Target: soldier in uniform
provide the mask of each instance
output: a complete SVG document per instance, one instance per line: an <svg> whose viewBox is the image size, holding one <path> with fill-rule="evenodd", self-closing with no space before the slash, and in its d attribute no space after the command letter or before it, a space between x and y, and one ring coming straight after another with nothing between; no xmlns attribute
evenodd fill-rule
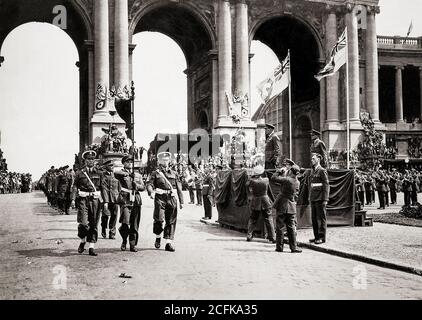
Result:
<svg viewBox="0 0 422 320"><path fill-rule="evenodd" d="M268 124L266 124L266 133L265 156L265 170L275 170L279 165L281 155L280 146L281 142L279 137L275 133L275 126Z"/></svg>
<svg viewBox="0 0 422 320"><path fill-rule="evenodd" d="M203 204L202 200L203 178L204 173L200 167L196 165L195 168L196 173L194 182L195 182L196 195L197 201L197 206L202 206Z"/></svg>
<svg viewBox="0 0 422 320"><path fill-rule="evenodd" d="M320 165L324 168L327 169L328 165L328 156L326 147L324 143L320 138L321 134L320 132L316 130L312 130L311 135L312 142L311 147L311 151L310 149L311 154L320 154L321 156L321 161Z"/></svg>
<svg viewBox="0 0 422 320"><path fill-rule="evenodd" d="M106 233L107 227L109 230L109 239L115 240L116 230L116 223L118 218L119 212L119 204L118 202L121 189L121 185L118 179L115 177L113 169L113 160L109 160L102 164L105 170L103 180L102 197L104 202L103 205L103 209L101 221L102 232L102 236L104 239L107 237Z"/></svg>
<svg viewBox="0 0 422 320"><path fill-rule="evenodd" d="M289 242L289 245L292 253L298 253L303 252L297 248L296 237L296 224L295 220L296 210L296 201L298 196L300 184L297 176L299 175L300 169L297 165L293 165L289 170L286 177L281 171L272 176L273 181L281 185L281 191L273 206L276 210L276 252L283 252L284 241L283 236L283 229L286 225Z"/></svg>
<svg viewBox="0 0 422 320"><path fill-rule="evenodd" d="M212 174L212 170L211 168L207 168L205 172L205 177L203 183L203 188L202 192L204 208L205 216L202 218L208 220L212 219L212 208L214 205L214 180Z"/></svg>
<svg viewBox="0 0 422 320"><path fill-rule="evenodd" d="M125 166L123 170L115 174L121 185L120 197L122 202L121 207L121 215L120 220L121 226L119 230L123 240L121 247L122 252L126 250L127 240L129 237L130 251L133 252L137 252L137 246L139 238L139 233L138 233L141 214L142 199L141 198L140 192L145 191L145 186L143 182L141 174L136 174L132 173L134 157L129 155L122 158L122 164Z"/></svg>
<svg viewBox="0 0 422 320"><path fill-rule="evenodd" d="M327 226L326 219L326 209L329 198L329 192L330 188L327 170L320 165L321 160L322 158L320 154L313 154L311 161L313 166L311 175L310 179L311 185L310 197L311 205L312 221L314 236L315 238L309 241L317 244L326 243L326 230Z"/></svg>
<svg viewBox="0 0 422 320"><path fill-rule="evenodd" d="M167 241L165 250L174 253L175 249L172 243L174 239L177 219L178 210L183 208L183 198L182 189L179 181L178 181L176 172L169 168L170 157L170 153L166 152L162 152L157 155L157 159L159 163L157 170L153 171L147 183L147 191L151 198L154 199L154 234L156 235L155 248L159 249L161 246L161 238L164 231L164 238ZM164 222L165 224L163 229Z"/></svg>
<svg viewBox="0 0 422 320"><path fill-rule="evenodd" d="M250 217L248 223L247 242L252 240L256 224L260 215L263 217L264 222L267 232L269 241L275 244L275 235L272 215L272 206L273 204L269 196L270 189L269 180L268 178L262 178L265 171L264 167L258 165L254 167L254 172L251 178L246 182L246 188L249 189L251 197L249 204L250 212Z"/></svg>
<svg viewBox="0 0 422 320"><path fill-rule="evenodd" d="M57 197L58 205L59 209L64 213L69 216L69 210L71 203L70 194L71 196L71 190L73 182L72 177L67 170L68 170L69 166L64 166L66 167L61 168L58 178L57 187L58 199Z"/></svg>
<svg viewBox="0 0 422 320"><path fill-rule="evenodd" d="M72 208L74 208L77 200L78 210L77 220L79 224L78 227L78 237L82 240L77 251L82 254L85 250L85 245L87 241L89 244L89 256L97 256L95 249L95 244L98 239L98 228L101 212L101 203L102 181L103 177L102 173L95 168L95 164L96 152L92 150L88 150L82 154L82 157L85 161L86 167L76 173L73 187L72 198Z"/></svg>

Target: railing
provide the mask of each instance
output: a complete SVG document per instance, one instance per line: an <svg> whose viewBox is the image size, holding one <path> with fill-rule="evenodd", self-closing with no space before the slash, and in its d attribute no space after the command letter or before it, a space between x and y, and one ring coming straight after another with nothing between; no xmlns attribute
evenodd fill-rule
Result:
<svg viewBox="0 0 422 320"><path fill-rule="evenodd" d="M378 35L377 40L378 45L386 47L403 48L418 49L422 49L422 37L411 37L389 36L379 36Z"/></svg>

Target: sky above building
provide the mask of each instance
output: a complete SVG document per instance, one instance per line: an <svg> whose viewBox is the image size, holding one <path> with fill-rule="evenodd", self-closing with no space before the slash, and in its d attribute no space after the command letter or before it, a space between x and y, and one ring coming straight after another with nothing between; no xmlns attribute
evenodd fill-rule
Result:
<svg viewBox="0 0 422 320"><path fill-rule="evenodd" d="M47 24L31 23L20 26L10 33L1 47L0 55L6 58L0 69L0 147L8 161L10 171L31 172L36 180L50 165L61 166L72 164L79 147L79 84L78 69L75 64L79 59L77 50L71 39L62 30ZM183 72L186 68L186 61L182 51L173 40L161 34L155 33L143 33L134 36L133 42L137 45L133 57L133 74L137 92L136 109L136 140L138 145L147 147L157 132L187 132L187 99L186 76ZM382 35L406 35L411 21L413 20L413 30L410 36L422 36L422 30L422 0L380 0L381 13L377 17L377 34ZM255 54L251 64L251 94L252 112L256 110L260 103L255 90L256 84L263 80L274 68L278 62L273 52L259 42L253 42L251 52Z"/></svg>

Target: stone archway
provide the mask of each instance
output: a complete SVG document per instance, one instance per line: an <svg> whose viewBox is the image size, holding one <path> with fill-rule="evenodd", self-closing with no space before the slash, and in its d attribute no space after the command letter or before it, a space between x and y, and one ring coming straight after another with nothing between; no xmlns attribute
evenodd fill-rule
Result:
<svg viewBox="0 0 422 320"><path fill-rule="evenodd" d="M320 66L320 60L323 55L322 42L316 31L307 23L302 19L292 15L282 14L276 14L262 18L252 26L251 33L251 40L258 40L270 48L278 58L279 61L283 61L286 57L290 49L291 74L292 112L292 118L298 118L305 114L312 109L312 117L319 118L320 85L314 76L318 71ZM288 91L286 90L282 95L281 101L282 105L282 133L283 154L289 158L289 108ZM293 157L306 164L310 161L293 150ZM294 134L293 145L293 149L295 149L295 144L301 143L301 139L296 141ZM298 130L293 126L292 131Z"/></svg>
<svg viewBox="0 0 422 320"><path fill-rule="evenodd" d="M79 141L81 151L85 145L89 144L89 116L91 95L89 91L89 53L93 48L90 42L93 37L93 31L91 23L90 14L87 8L80 4L80 1L64 0L5 0L0 2L0 51L4 41L10 32L21 25L31 22L42 22L52 24L57 14L54 9L59 6L65 8L66 16L66 29L63 29L72 39L78 51L79 57L78 65L80 73L80 117L79 130L80 134ZM7 61L7 56L3 58Z"/></svg>
<svg viewBox="0 0 422 320"><path fill-rule="evenodd" d="M296 163L302 167L309 168L311 165L311 157L310 152L311 138L312 122L308 115L302 115L294 122L293 141L293 159Z"/></svg>
<svg viewBox="0 0 422 320"><path fill-rule="evenodd" d="M149 31L162 33L175 41L179 46L185 55L187 67L185 71L187 78L187 87L188 97L187 101L188 127L189 131L199 128L203 128L203 114L207 115L207 128L211 130L209 123L214 123L213 105L217 102L213 95L213 82L217 80L213 73L213 59L215 59L215 55L214 51L216 43L215 34L207 19L191 3L156 2L144 5L137 9L133 16L132 22L129 28L129 37L131 38L136 33Z"/></svg>

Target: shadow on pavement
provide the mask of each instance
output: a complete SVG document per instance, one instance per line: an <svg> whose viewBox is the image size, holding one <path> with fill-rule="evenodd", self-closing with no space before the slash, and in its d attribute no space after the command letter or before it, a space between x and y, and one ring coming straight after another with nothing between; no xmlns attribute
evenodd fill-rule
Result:
<svg viewBox="0 0 422 320"><path fill-rule="evenodd" d="M45 257L59 257L82 256L88 256L88 248L86 245L86 251L82 254L77 253L77 248L73 249L60 250L50 248L42 249L21 250L15 251L20 255L33 258L40 257L38 258ZM96 253L101 254L121 252L120 248L96 248Z"/></svg>

